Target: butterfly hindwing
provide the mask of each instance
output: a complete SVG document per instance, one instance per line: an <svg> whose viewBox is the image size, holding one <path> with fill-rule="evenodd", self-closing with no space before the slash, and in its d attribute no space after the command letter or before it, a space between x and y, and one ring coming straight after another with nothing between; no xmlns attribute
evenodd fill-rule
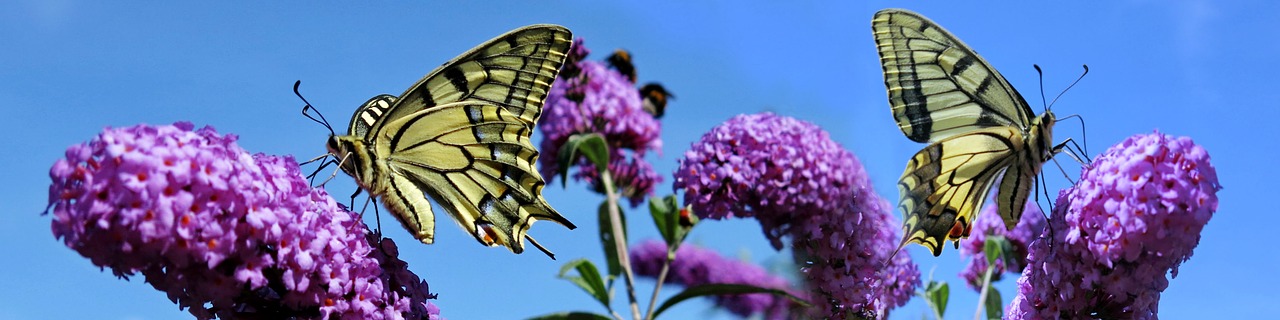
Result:
<svg viewBox="0 0 1280 320"><path fill-rule="evenodd" d="M458 224L486 245L506 245L519 254L522 250L521 241L533 220L550 220L572 228L573 224L558 214L540 195L544 183L538 171L533 169L538 153L530 141L528 127L516 116L499 106L478 102L458 102L430 108L387 123L383 128L386 139L378 139L375 150L384 155L390 170L407 179L441 203ZM395 212L402 221L415 218L411 212ZM422 234L431 235L431 230L412 230Z"/></svg>
<svg viewBox="0 0 1280 320"><path fill-rule="evenodd" d="M943 240L960 238L969 234L973 218L981 207L996 177L1016 160L1016 156L1021 150L1021 133L1009 127L992 127L948 138L925 147L912 157L898 185L903 198L898 208L906 214L904 231L907 239L923 244L936 255L940 253Z"/></svg>
<svg viewBox="0 0 1280 320"><path fill-rule="evenodd" d="M980 56L953 35L922 16L908 11L890 9L878 12L873 19L873 30L880 55L890 102L895 119L904 133L911 139L918 142L932 142L977 128L997 126L1015 126L1025 130L1031 122L1032 112L1020 94Z"/></svg>

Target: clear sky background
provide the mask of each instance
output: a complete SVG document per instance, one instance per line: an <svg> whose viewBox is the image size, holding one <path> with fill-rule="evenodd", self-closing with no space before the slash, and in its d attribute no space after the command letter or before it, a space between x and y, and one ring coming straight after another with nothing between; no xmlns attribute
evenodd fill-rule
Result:
<svg viewBox="0 0 1280 320"><path fill-rule="evenodd" d="M338 124L367 98L380 93L397 94L441 63L493 36L528 23L559 23L572 29L600 59L619 46L633 51L641 82L660 81L678 95L663 121L663 153L650 159L667 180L657 191L668 195L676 159L707 130L736 114L770 111L816 123L862 160L881 196L897 202L896 180L910 155L923 146L905 139L892 121L869 24L875 10L900 6L925 14L975 48L1041 111L1035 63L1045 68L1045 90L1052 97L1078 76L1084 63L1093 71L1053 107L1057 115L1080 114L1086 117L1090 151L1097 154L1128 136L1153 131L1191 137L1209 151L1221 180L1220 205L1193 256L1164 293L1159 309L1165 319L1260 318L1280 313L1275 243L1274 192L1265 191L1280 181L1275 168L1277 145L1280 3L1267 1L1115 1L1088 5L903 3L831 4L780 1L600 4L593 2L385 2L338 5L333 2L200 3L141 2L126 6L91 1L21 0L0 3L0 162L0 245L0 319L170 319L190 317L139 278L122 282L52 238L49 217L39 215L47 203L48 169L69 145L89 140L105 127L189 121L238 135L245 150L307 159L323 153L327 130L299 115L301 104L290 90L299 78L309 100ZM441 298L435 302L450 319L516 319L564 310L603 311L583 291L554 277L562 262L582 256L601 262L594 211L602 197L573 182L568 189L547 187L545 197L580 228L572 231L541 223L530 232L562 258L554 262L537 253L514 255L501 248L484 248L451 223L441 222L435 245L420 245L394 224L383 229L400 244L402 256ZM774 268L790 258L769 248L755 221L709 221L695 229L691 241ZM956 276L965 263L950 247L937 259L914 244L907 249L925 273L953 284L948 319L968 319L977 305L977 296ZM671 310L670 319L732 318L703 300ZM657 237L644 210L630 210L633 242ZM917 319L927 311L919 298L892 313L894 319ZM327 187L335 195L349 194L356 186L341 175ZM1055 137L1082 137L1077 123L1060 122ZM1070 187L1049 163L1051 189ZM1014 295L1013 279L998 284L1007 301ZM640 295L647 297L653 281L640 281Z"/></svg>

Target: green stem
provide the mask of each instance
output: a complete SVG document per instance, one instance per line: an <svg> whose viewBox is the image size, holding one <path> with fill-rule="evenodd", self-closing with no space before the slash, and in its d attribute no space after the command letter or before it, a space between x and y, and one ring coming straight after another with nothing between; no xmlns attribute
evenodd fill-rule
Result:
<svg viewBox="0 0 1280 320"><path fill-rule="evenodd" d="M622 224L621 214L618 209L619 196L616 192L613 180L609 170L600 170L601 174L601 180L604 184L606 197L616 251L618 256L618 260L623 272L629 303L634 320L642 320L634 288L634 278L629 258L626 237Z"/></svg>
<svg viewBox="0 0 1280 320"><path fill-rule="evenodd" d="M672 258L671 260L672 255L668 254L667 257L664 261L657 278L657 282L655 285L644 319L649 320L653 320L653 313L659 294L661 288L668 274Z"/></svg>
<svg viewBox="0 0 1280 320"><path fill-rule="evenodd" d="M974 319L976 320L980 320L982 313L985 309L985 300L986 300L995 268L995 264L989 264L989 265L985 273L982 287L978 301L978 307L975 312Z"/></svg>

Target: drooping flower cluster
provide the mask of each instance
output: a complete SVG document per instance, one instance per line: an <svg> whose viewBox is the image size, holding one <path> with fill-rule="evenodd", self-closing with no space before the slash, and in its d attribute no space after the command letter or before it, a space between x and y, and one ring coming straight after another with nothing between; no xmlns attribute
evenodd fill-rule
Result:
<svg viewBox="0 0 1280 320"><path fill-rule="evenodd" d="M631 200L632 207L638 205L644 197L652 194L654 185L662 179L643 158L648 152L660 150L662 143L659 137L661 124L642 108L642 101L636 86L624 76L600 62L583 60L589 52L582 44L582 39L577 39L561 74L552 86L545 101L544 111L538 126L544 135L541 145L540 167L542 175L550 181L556 179L559 168L556 162L560 148L575 134L599 133L608 141L610 152L609 172L614 178L623 195ZM583 158L579 163L574 178L590 183L596 191L604 191L597 174Z"/></svg>
<svg viewBox="0 0 1280 320"><path fill-rule="evenodd" d="M1004 273L1008 272L1017 273L1024 269L1029 245L1039 234L1044 229L1045 223L1044 215L1035 202L1027 202L1021 218L1017 225L1011 230L1007 229L998 211L998 207L994 201L989 200L975 221L969 238L960 239L960 255L970 260L966 268L960 272L960 276L965 279L970 288L981 291L981 286L988 264L984 252L984 246L988 235L997 235L1002 236L1012 244L1014 257L1004 257L997 259L991 280L993 283L1003 278Z"/></svg>
<svg viewBox="0 0 1280 320"><path fill-rule="evenodd" d="M754 217L760 221L765 234L776 248L781 248L783 236L789 236L798 263L802 268L814 307L811 316L820 318L883 317L889 309L906 303L920 283L919 271L908 255L902 254L885 264L897 245L899 225L888 204L873 192L865 170L854 156L829 138L828 134L813 124L768 113L736 116L708 132L685 153L675 174L674 188L685 190L685 200L703 218Z"/></svg>
<svg viewBox="0 0 1280 320"><path fill-rule="evenodd" d="M1169 284L1167 274L1177 277L1179 265L1190 258L1204 227L1217 209L1218 201L1216 193L1221 187L1207 152L1187 137L1176 138L1158 133L1133 136L1108 150L1085 169L1079 182L1072 188L1060 194L1046 234L1053 237L1035 241L1030 248L1029 264L1018 281L1019 294L1010 305L1006 314L1012 319L1097 318L1153 319L1157 316L1159 295Z"/></svg>
<svg viewBox="0 0 1280 320"><path fill-rule="evenodd" d="M689 287L710 284L744 284L758 287L778 289L791 292L789 283L784 279L770 274L759 266L742 261L724 257L713 251L690 244L683 244L677 249L675 258L671 263L666 282L679 284ZM714 300L716 304L739 316L746 317L760 313L766 319L786 319L790 303L790 299L770 294L749 294L714 296ZM650 239L630 249L630 256L635 272L638 276L657 277L667 256L667 248L664 242Z"/></svg>
<svg viewBox="0 0 1280 320"><path fill-rule="evenodd" d="M425 282L410 272L396 256L395 245L387 238L376 249L376 238L366 236L367 227L342 208L323 190L309 187L293 158L249 154L235 144L236 135L221 136L208 126L195 131L190 123L180 122L170 126L138 126L106 130L90 142L71 146L51 168L50 200L53 235L100 267L109 267L119 278L141 273L147 282L198 318L298 318L437 319L440 311L426 299L434 299Z"/></svg>

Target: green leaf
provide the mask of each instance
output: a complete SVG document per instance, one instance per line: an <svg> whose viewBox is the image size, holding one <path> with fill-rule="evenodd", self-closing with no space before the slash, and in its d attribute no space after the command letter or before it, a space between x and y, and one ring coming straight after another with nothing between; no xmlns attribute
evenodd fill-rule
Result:
<svg viewBox="0 0 1280 320"><path fill-rule="evenodd" d="M619 254L615 243L615 238L622 239L626 239L626 217L620 205L617 209L619 213L623 234L621 237L614 237L610 215L608 209L608 200L601 203L598 209L599 233L600 241L604 251L608 274L611 279L620 276L622 271Z"/></svg>
<svg viewBox="0 0 1280 320"><path fill-rule="evenodd" d="M676 241L676 237L678 225L678 213L674 212L676 209L668 204L664 198L655 198L649 198L649 209L654 222L658 230L669 246ZM668 197L674 198L673 195Z"/></svg>
<svg viewBox="0 0 1280 320"><path fill-rule="evenodd" d="M614 319L604 315L581 311L575 311L571 312L562 312L544 315L531 318L527 320L612 320Z"/></svg>
<svg viewBox="0 0 1280 320"><path fill-rule="evenodd" d="M1003 306L1002 299L997 289L993 286L988 288L986 300L984 303L986 311L986 319L995 319L997 320L1002 318Z"/></svg>
<svg viewBox="0 0 1280 320"><path fill-rule="evenodd" d="M1012 242L1006 238L1002 237L1001 245L1001 249L1002 257L1004 257L1004 260L1008 261L1012 259L1026 259L1026 256L1018 257L1017 256L1016 250ZM1006 270L1009 271L1015 272L1019 272L1022 270Z"/></svg>
<svg viewBox="0 0 1280 320"><path fill-rule="evenodd" d="M1011 259L1015 259L1016 253L1013 243L1005 237L997 235L992 235L987 237L984 243L983 251L989 266L994 266L997 259L1002 259L1006 261ZM1013 272L1018 270L1009 270Z"/></svg>
<svg viewBox="0 0 1280 320"><path fill-rule="evenodd" d="M595 165L597 171L606 171L609 160L609 156L607 144L603 136L597 133L590 133L588 134L576 134L569 137L565 144L561 148L557 156L558 172L561 178L562 183L562 187L567 186L567 176L569 168L572 164L576 162L579 152Z"/></svg>
<svg viewBox="0 0 1280 320"><path fill-rule="evenodd" d="M558 275L559 278L567 280L577 285L598 301L602 303L606 308L609 308L610 297L600 274L594 264L588 260L580 258L567 262L561 269ZM569 270L576 270L579 276L570 276L566 275Z"/></svg>
<svg viewBox="0 0 1280 320"><path fill-rule="evenodd" d="M983 250L989 266L994 264L996 260L1000 258L1003 251L1001 248L1001 241L1007 241L1003 236L991 235L986 238L984 243Z"/></svg>
<svg viewBox="0 0 1280 320"><path fill-rule="evenodd" d="M651 318L656 319L662 312L678 303L691 298L712 295L740 294L759 293L766 293L788 298L803 307L808 307L811 305L806 301L783 290L738 284L708 284L688 288L665 301L654 311Z"/></svg>
<svg viewBox="0 0 1280 320"><path fill-rule="evenodd" d="M670 258L674 258L674 254L676 250L697 223L699 219L689 211L689 207L682 208L678 205L678 201L675 195L670 195L660 198L651 198L649 204L650 212L656 226L663 237L667 244Z"/></svg>
<svg viewBox="0 0 1280 320"><path fill-rule="evenodd" d="M931 281L927 287L925 294L927 299L937 315L941 317L945 312L949 298L949 285L945 282Z"/></svg>

